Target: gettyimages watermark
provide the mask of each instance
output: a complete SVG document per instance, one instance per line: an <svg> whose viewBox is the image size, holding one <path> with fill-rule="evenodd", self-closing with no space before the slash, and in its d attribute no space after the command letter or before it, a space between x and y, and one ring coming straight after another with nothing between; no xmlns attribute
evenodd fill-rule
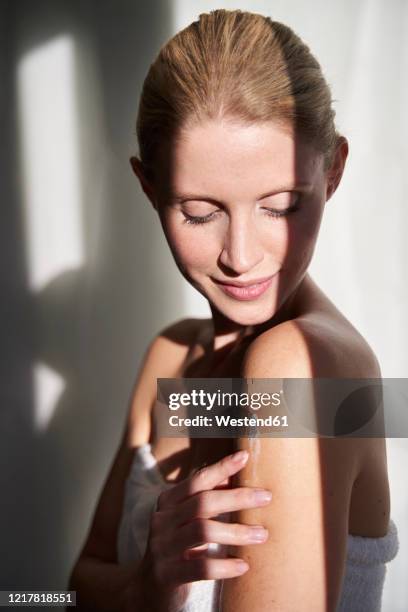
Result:
<svg viewBox="0 0 408 612"><path fill-rule="evenodd" d="M394 378L316 378L312 379L300 378L249 379L239 378L158 378L157 383L157 396L153 411L155 431L159 437L353 437L408 437L408 379Z"/></svg>

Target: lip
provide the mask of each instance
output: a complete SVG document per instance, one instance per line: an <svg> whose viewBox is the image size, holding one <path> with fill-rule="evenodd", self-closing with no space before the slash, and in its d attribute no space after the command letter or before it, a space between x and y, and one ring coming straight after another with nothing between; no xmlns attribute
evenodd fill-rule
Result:
<svg viewBox="0 0 408 612"><path fill-rule="evenodd" d="M233 281L226 283L214 279L217 285L219 285L222 290L230 296L236 299L247 301L256 299L268 289L272 283L277 273L273 275L245 283L236 281Z"/></svg>
<svg viewBox="0 0 408 612"><path fill-rule="evenodd" d="M262 283L272 278L275 275L272 275L264 277L258 279L254 279L246 282L238 281L223 281L215 279L214 279L217 283L229 286L242 287L247 287L254 286L254 285Z"/></svg>

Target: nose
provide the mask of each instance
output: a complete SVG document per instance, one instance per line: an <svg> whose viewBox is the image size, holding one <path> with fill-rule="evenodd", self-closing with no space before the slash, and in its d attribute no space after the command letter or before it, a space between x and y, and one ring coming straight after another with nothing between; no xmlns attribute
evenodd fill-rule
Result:
<svg viewBox="0 0 408 612"><path fill-rule="evenodd" d="M228 228L225 234L224 242L222 251L220 255L220 262L238 274L243 274L257 266L262 260L264 256L263 249L257 232L256 223L251 214L244 214L241 210L242 214L231 215Z"/></svg>

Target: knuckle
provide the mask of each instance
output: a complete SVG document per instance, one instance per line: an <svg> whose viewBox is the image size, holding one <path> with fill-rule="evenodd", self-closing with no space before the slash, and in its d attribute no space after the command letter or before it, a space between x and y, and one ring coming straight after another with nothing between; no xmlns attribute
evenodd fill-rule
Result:
<svg viewBox="0 0 408 612"><path fill-rule="evenodd" d="M224 469L225 469L231 466L231 456L229 455L225 456L219 461L220 466Z"/></svg>
<svg viewBox="0 0 408 612"><path fill-rule="evenodd" d="M203 482L207 478L208 472L208 467L204 466L201 466L201 467L197 469L194 475L194 479L199 483Z"/></svg>
<svg viewBox="0 0 408 612"><path fill-rule="evenodd" d="M205 513L208 508L209 504L209 491L202 491L195 495L195 510L198 515Z"/></svg>
<svg viewBox="0 0 408 612"><path fill-rule="evenodd" d="M238 506L243 503L244 505L247 500L246 492L244 489L240 488L233 488L235 489L230 489L228 492L230 496L231 501L233 504Z"/></svg>
<svg viewBox="0 0 408 612"><path fill-rule="evenodd" d="M192 533L193 531L193 536L200 544L207 542L209 533L209 524L208 520L199 518L194 520L193 524Z"/></svg>
<svg viewBox="0 0 408 612"><path fill-rule="evenodd" d="M238 523L235 523L231 525L232 531L232 535L234 539L238 539L242 537L243 533L247 531L242 525Z"/></svg>
<svg viewBox="0 0 408 612"><path fill-rule="evenodd" d="M191 478L190 478L186 488L186 496L189 497L193 496L195 493L195 483L194 476Z"/></svg>

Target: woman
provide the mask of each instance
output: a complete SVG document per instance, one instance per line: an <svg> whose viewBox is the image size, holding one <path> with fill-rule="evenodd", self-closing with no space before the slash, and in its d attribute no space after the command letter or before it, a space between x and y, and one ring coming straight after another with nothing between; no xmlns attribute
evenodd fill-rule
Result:
<svg viewBox="0 0 408 612"><path fill-rule="evenodd" d="M386 563L395 556L398 546L396 527L391 518L385 442L383 438L276 438L248 439L156 438L152 416L157 378L200 377L285 378L370 378L382 376L377 359L365 340L307 274L325 205L340 183L348 152L348 141L336 132L330 92L319 65L305 44L287 27L260 15L239 11L216 10L199 18L164 45L146 77L140 103L137 126L140 155L131 159L132 167L160 219L168 244L182 274L210 303L212 318L180 320L159 333L149 346L135 385L122 443L102 493L88 538L72 573L70 588L77 590L79 605L86 609L233 611L294 610L328 611L379 610ZM239 463L231 460L235 450L248 451ZM272 492L272 500L263 494L256 499L254 488Z"/></svg>

